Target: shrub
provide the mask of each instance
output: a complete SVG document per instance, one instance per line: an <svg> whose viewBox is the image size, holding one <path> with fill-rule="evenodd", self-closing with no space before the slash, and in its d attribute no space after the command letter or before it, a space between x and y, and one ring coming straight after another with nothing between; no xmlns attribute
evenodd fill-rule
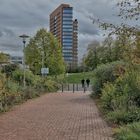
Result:
<svg viewBox="0 0 140 140"><path fill-rule="evenodd" d="M127 110L124 108L120 110L116 110L108 113L107 115L107 119L112 122L116 124L126 124L139 121L140 119L140 108L134 108L136 107L132 108L128 110Z"/></svg>
<svg viewBox="0 0 140 140"><path fill-rule="evenodd" d="M0 90L4 89L5 85L6 79L4 74L0 73Z"/></svg>
<svg viewBox="0 0 140 140"><path fill-rule="evenodd" d="M105 85L102 91L101 102L101 106L107 115L108 119L111 120L116 123L127 123L140 120L140 114L139 116L140 111L139 106L140 108L140 83L139 79L140 77L138 72L133 72L130 74L131 73L127 73L121 77L120 77L113 83L105 84Z"/></svg>
<svg viewBox="0 0 140 140"><path fill-rule="evenodd" d="M20 88L18 83L17 83L12 80L7 80L5 84L5 86L6 90L10 93L15 93L19 92Z"/></svg>
<svg viewBox="0 0 140 140"><path fill-rule="evenodd" d="M108 64L104 64L97 67L94 71L94 77L93 90L94 94L99 96L100 94L101 96L101 91L105 83L110 82L114 82L119 76L124 74L125 70L125 65L124 63L120 61L115 61L117 62L113 62Z"/></svg>
<svg viewBox="0 0 140 140"><path fill-rule="evenodd" d="M26 69L25 75L25 79L27 87L28 86L36 86L34 85L38 84L38 80L42 79L38 76L36 75L34 75L31 71L27 70ZM24 76L23 70L17 69L19 70L14 71L12 74L13 81L14 80L16 81L21 84L20 85L24 84L23 83L23 74Z"/></svg>
<svg viewBox="0 0 140 140"><path fill-rule="evenodd" d="M55 81L49 80L47 80L45 81L43 86L46 91L48 92L57 91L58 89L58 85Z"/></svg>
<svg viewBox="0 0 140 140"><path fill-rule="evenodd" d="M14 72L17 68L18 70L18 65L14 64L8 64L3 66L1 71L3 72L1 73L5 73L7 77L11 77L13 70Z"/></svg>
<svg viewBox="0 0 140 140"><path fill-rule="evenodd" d="M22 90L20 94L22 98L23 101L26 100L34 98L40 96L40 93L37 91L32 87L27 87L23 89Z"/></svg>
<svg viewBox="0 0 140 140"><path fill-rule="evenodd" d="M0 92L0 112L2 112L6 111L12 106L17 103L21 102L21 97L19 93L9 93L8 91L4 90Z"/></svg>
<svg viewBox="0 0 140 140"><path fill-rule="evenodd" d="M123 127L118 128L120 129L115 129L114 134L116 140L140 140L140 122L135 123L129 124Z"/></svg>

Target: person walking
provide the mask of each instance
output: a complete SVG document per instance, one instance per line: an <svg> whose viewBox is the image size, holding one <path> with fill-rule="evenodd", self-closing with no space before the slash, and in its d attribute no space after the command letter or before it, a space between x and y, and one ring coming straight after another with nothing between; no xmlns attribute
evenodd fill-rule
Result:
<svg viewBox="0 0 140 140"><path fill-rule="evenodd" d="M86 80L87 87L89 87L90 81L91 80L87 79Z"/></svg>
<svg viewBox="0 0 140 140"><path fill-rule="evenodd" d="M84 78L83 80L82 78L81 83L83 88L84 88L85 82Z"/></svg>

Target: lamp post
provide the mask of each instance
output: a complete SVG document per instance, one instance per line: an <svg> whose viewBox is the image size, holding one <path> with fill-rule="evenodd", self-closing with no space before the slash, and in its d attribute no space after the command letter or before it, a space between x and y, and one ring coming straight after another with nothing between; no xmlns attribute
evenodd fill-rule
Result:
<svg viewBox="0 0 140 140"><path fill-rule="evenodd" d="M44 67L44 51L42 49L41 53L42 57L42 70ZM44 73L42 71L42 77L44 77Z"/></svg>
<svg viewBox="0 0 140 140"><path fill-rule="evenodd" d="M26 39L30 37L29 36L24 34L19 36L21 39L22 37L23 45L23 57L22 61L24 73L23 78L23 85L25 88L26 83L25 82L25 60L24 51L26 43Z"/></svg>

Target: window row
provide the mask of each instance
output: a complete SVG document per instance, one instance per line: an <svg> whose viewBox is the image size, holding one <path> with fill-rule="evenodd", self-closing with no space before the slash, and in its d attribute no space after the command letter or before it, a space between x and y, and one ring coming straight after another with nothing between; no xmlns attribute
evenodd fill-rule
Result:
<svg viewBox="0 0 140 140"><path fill-rule="evenodd" d="M73 44L72 42L63 42L63 46L69 46Z"/></svg>
<svg viewBox="0 0 140 140"><path fill-rule="evenodd" d="M63 45L63 50L69 50L67 49L72 50L73 49L72 45L68 45L70 46L66 46L64 47Z"/></svg>
<svg viewBox="0 0 140 140"><path fill-rule="evenodd" d="M65 31L68 32L72 32L73 30L74 29L67 28L63 28L64 33Z"/></svg>
<svg viewBox="0 0 140 140"><path fill-rule="evenodd" d="M73 36L63 36L63 40L65 41L69 40L73 40Z"/></svg>
<svg viewBox="0 0 140 140"><path fill-rule="evenodd" d="M73 42L73 38L63 38L63 42Z"/></svg>
<svg viewBox="0 0 140 140"><path fill-rule="evenodd" d="M63 25L66 24L67 25L71 24L72 26L72 20L63 20Z"/></svg>
<svg viewBox="0 0 140 140"><path fill-rule="evenodd" d="M70 15L63 14L63 20L64 18L68 18L72 19L73 17L74 16Z"/></svg>
<svg viewBox="0 0 140 140"><path fill-rule="evenodd" d="M66 53L70 54L72 54L74 53L70 50L63 50L63 53L68 54Z"/></svg>
<svg viewBox="0 0 140 140"><path fill-rule="evenodd" d="M73 13L72 9L74 8L64 8L63 11L63 13L71 13L72 14Z"/></svg>
<svg viewBox="0 0 140 140"><path fill-rule="evenodd" d="M73 26L69 24L70 25L65 25L64 23L63 28L73 28Z"/></svg>
<svg viewBox="0 0 140 140"><path fill-rule="evenodd" d="M72 36L73 34L73 32L63 32L63 36Z"/></svg>

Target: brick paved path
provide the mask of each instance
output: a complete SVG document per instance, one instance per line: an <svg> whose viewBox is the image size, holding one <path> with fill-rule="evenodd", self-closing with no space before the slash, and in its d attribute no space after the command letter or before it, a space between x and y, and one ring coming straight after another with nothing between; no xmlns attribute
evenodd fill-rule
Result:
<svg viewBox="0 0 140 140"><path fill-rule="evenodd" d="M111 136L111 130L101 118L99 115L98 110L94 103L92 99L89 98L88 94L78 93L55 93L53 94L49 94L33 100L31 100L21 105L15 107L10 111L1 115L0 116L0 140L112 140Z"/></svg>

